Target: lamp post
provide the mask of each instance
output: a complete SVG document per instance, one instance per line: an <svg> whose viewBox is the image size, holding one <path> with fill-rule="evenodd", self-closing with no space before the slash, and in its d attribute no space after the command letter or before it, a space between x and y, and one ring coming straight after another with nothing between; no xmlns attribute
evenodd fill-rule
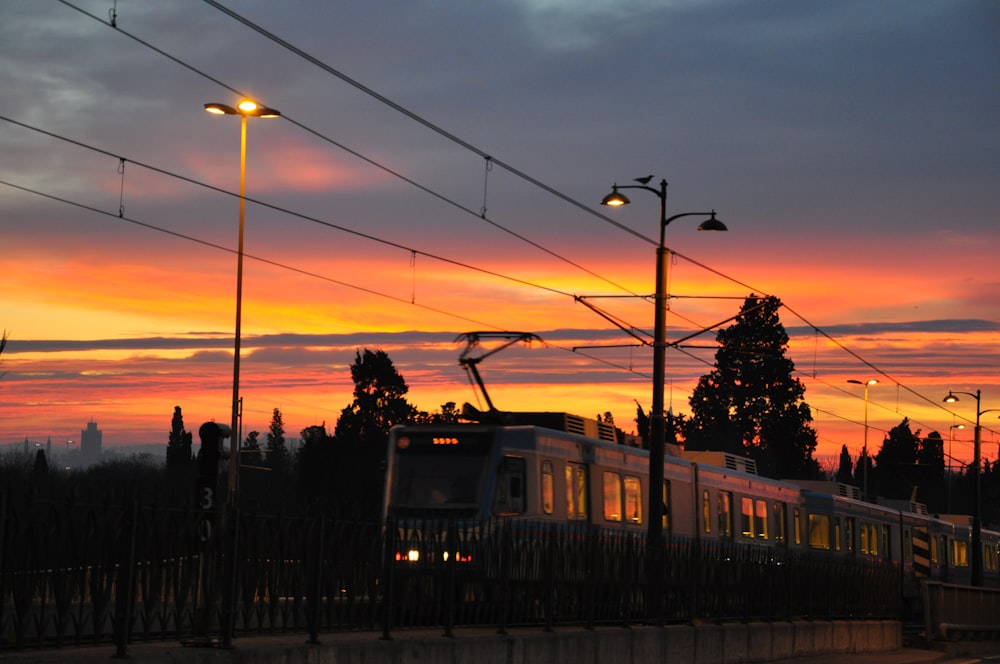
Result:
<svg viewBox="0 0 1000 664"><path fill-rule="evenodd" d="M868 405L869 401L868 394L869 387L878 384L878 379L870 379L863 381L849 378L848 383L864 385L864 433L863 456L863 500L868 501L868 470L869 462L867 446L868 434Z"/></svg>
<svg viewBox="0 0 1000 664"><path fill-rule="evenodd" d="M674 220L689 216L709 217L698 226L698 230L726 231L727 227L716 218L714 210L710 212L690 212L666 217L667 182L664 178L659 184L659 189L647 186L651 177L637 179L638 185L613 185L613 191L602 199L601 204L614 207L630 204L630 200L617 190L622 189L641 189L654 193L660 200L659 240L656 255L656 278L654 302L655 308L654 326L653 389L650 419L649 458L649 484L647 546L659 550L662 544L663 516L663 467L665 436L664 403L665 361L665 293L666 261L669 252L664 243L666 227Z"/></svg>
<svg viewBox="0 0 1000 664"><path fill-rule="evenodd" d="M975 475L973 485L974 489L973 500L972 529L971 582L973 586L983 586L982 518L981 517L981 432L980 419L982 414L989 412L998 412L1000 409L993 409L981 410L981 390L977 389L975 393L950 391L942 402L953 403L959 401L958 394L973 397L976 402L976 414L974 434L974 448L972 468Z"/></svg>
<svg viewBox="0 0 1000 664"><path fill-rule="evenodd" d="M951 489L952 485L952 462L954 458L952 455L952 451L955 429L965 429L965 424L958 424L949 426L949 448L948 455L949 459L948 468L948 514L952 513L952 493Z"/></svg>
<svg viewBox="0 0 1000 664"><path fill-rule="evenodd" d="M215 115L238 115L241 119L239 219L237 262L236 314L235 319L233 380L230 440L230 459L226 508L222 529L227 539L226 545L228 566L224 579L221 630L222 648L232 647L236 577L235 559L238 539L236 514L238 506L239 472L240 420L242 401L239 394L241 339L242 285L244 248L244 230L247 117L271 118L280 117L280 111L262 106L251 100L245 99L239 102L235 108L221 103L204 103L205 110Z"/></svg>
<svg viewBox="0 0 1000 664"><path fill-rule="evenodd" d="M280 111L262 106L251 100L243 99L234 107L220 103L207 103L203 105L207 112L217 115L235 115L241 117L240 170L239 225L237 260L236 314L235 320L233 380L233 388L231 410L230 463L228 482L228 501L235 502L239 484L239 422L241 407L241 401L239 393L241 343L242 281L243 272L244 242L245 181L246 177L246 149L247 117L273 118L280 117Z"/></svg>

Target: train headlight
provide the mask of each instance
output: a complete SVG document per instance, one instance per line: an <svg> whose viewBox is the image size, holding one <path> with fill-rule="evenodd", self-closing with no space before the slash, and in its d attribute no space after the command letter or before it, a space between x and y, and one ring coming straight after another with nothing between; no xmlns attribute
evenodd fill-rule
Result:
<svg viewBox="0 0 1000 664"><path fill-rule="evenodd" d="M397 552L395 558L397 562L409 562L414 563L419 561L420 557L419 550L412 549L406 552Z"/></svg>

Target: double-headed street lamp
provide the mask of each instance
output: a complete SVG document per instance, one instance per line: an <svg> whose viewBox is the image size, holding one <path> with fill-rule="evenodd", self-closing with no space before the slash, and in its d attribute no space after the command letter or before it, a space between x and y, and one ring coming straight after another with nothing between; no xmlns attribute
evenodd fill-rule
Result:
<svg viewBox="0 0 1000 664"><path fill-rule="evenodd" d="M863 381L852 379L848 379L848 383L856 384L864 386L864 434L863 457L863 499L868 501L868 470L869 462L867 445L868 437L868 406L869 400L868 395L869 387L878 384L878 380L873 378Z"/></svg>
<svg viewBox="0 0 1000 664"><path fill-rule="evenodd" d="M235 115L241 117L239 220L235 332L234 351L233 386L231 417L230 450L230 464L228 482L228 501L234 502L238 491L240 431L239 427L240 405L239 389L240 371L241 337L242 285L244 249L244 222L246 166L246 137L247 117L275 118L280 117L280 112L274 109L262 106L251 100L243 99L234 107L220 103L207 103L203 105L207 112L218 115Z"/></svg>
<svg viewBox="0 0 1000 664"><path fill-rule="evenodd" d="M651 177L637 179L638 185L613 185L613 191L602 199L601 205L617 207L629 204L630 200L618 189L641 189L651 192L660 198L659 239L656 256L656 278L654 302L655 306L653 356L653 390L650 420L649 457L649 488L647 545L659 549L662 542L663 518L663 473L665 434L664 404L665 362L665 294L666 259L669 252L664 243L666 225L677 219L689 216L709 217L698 226L698 230L726 231L727 227L715 217L715 211L683 213L666 217L667 180L661 180L659 189L648 186Z"/></svg>
<svg viewBox="0 0 1000 664"><path fill-rule="evenodd" d="M973 586L983 586L983 578L982 520L981 515L981 432L980 419L982 414L990 412L1000 412L1000 409L993 409L981 410L981 390L977 389L975 393L949 391L948 395L942 400L946 403L954 403L959 401L958 394L973 397L976 402L976 414L974 434L974 450L972 468L974 475L974 489L972 523L972 529L971 582Z"/></svg>

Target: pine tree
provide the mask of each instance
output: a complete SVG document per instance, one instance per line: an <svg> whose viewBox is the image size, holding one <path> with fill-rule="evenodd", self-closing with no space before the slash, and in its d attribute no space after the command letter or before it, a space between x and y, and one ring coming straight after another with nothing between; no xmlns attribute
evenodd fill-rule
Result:
<svg viewBox="0 0 1000 664"><path fill-rule="evenodd" d="M820 469L813 456L817 443L815 430L808 424L812 419L810 408L803 400L805 388L793 375L794 363L786 355L789 338L778 316L780 300L773 296L760 297L751 294L745 301L733 325L719 331L716 338L719 344L714 370L700 379L690 400L692 415L685 427L686 448L722 450L754 458L762 474L782 478L814 478L820 476Z"/></svg>
<svg viewBox="0 0 1000 664"><path fill-rule="evenodd" d="M869 489L871 494L897 499L910 499L914 487L918 485L917 457L919 442L917 435L912 432L908 418L904 418L900 423L889 431L875 457L875 483L873 492L871 485Z"/></svg>
<svg viewBox="0 0 1000 664"><path fill-rule="evenodd" d="M192 434L185 430L181 406L175 406L172 421L171 431L169 435L166 453L166 465L168 473L175 474L182 474L191 467L192 459Z"/></svg>
<svg viewBox="0 0 1000 664"><path fill-rule="evenodd" d="M274 407L272 418L270 423L266 441L267 457L267 464L273 472L280 475L285 470L287 458L287 449L285 443L283 423L282 415L280 409Z"/></svg>
<svg viewBox="0 0 1000 664"><path fill-rule="evenodd" d="M839 459L839 465L835 479L838 482L844 484L854 484L853 467L853 463L846 445L842 445L842 448Z"/></svg>

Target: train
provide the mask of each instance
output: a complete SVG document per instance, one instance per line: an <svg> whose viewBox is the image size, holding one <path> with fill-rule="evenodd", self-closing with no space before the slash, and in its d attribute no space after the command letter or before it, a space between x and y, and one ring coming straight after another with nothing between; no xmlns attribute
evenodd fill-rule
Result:
<svg viewBox="0 0 1000 664"><path fill-rule="evenodd" d="M384 516L398 519L419 514L471 520L496 518L548 524L592 524L605 529L646 532L650 489L648 478L649 453L610 424L565 413L504 413L500 421L394 426L389 437ZM757 474L753 459L712 451L689 452L667 444L662 485L664 537L675 541L724 542L786 552L802 551L833 558L848 557L898 566L910 601L917 602L922 578L969 586L970 582L971 519L962 515L931 515L922 504L910 501L864 501L857 487L833 482L770 479ZM1000 586L1000 532L982 530L984 586ZM397 561L419 561L420 550L396 551Z"/></svg>

